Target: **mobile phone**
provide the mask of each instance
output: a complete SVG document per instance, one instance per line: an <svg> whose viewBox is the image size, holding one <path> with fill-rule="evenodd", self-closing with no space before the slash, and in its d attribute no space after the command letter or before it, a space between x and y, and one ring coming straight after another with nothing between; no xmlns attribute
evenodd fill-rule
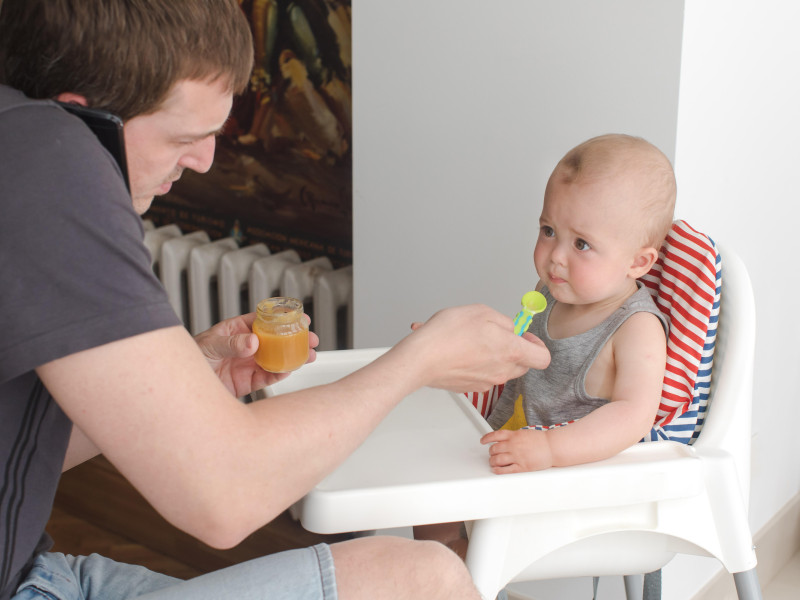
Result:
<svg viewBox="0 0 800 600"><path fill-rule="evenodd" d="M130 193L130 187L124 141L123 122L119 117L110 112L104 110L85 107L74 103L56 102L64 109L82 119L95 134L103 146L109 151L116 161L122 173L126 187Z"/></svg>

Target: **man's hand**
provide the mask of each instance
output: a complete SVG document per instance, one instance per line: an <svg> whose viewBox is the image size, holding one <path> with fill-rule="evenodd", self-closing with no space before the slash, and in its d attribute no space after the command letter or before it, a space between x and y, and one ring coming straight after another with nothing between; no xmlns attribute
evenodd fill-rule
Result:
<svg viewBox="0 0 800 600"><path fill-rule="evenodd" d="M483 391L522 375L530 368L544 369L550 363L550 354L543 342L528 332L521 336L515 335L512 319L486 306L480 305L468 305L440 311L423 324L417 323L412 324L413 333L405 338L398 346L415 345L414 359L423 366L423 384L458 392Z"/></svg>
<svg viewBox="0 0 800 600"><path fill-rule="evenodd" d="M256 313L251 313L222 321L194 338L214 371L231 393L238 397L244 396L256 390L286 378L288 373L277 374L266 372L254 362L254 356L258 346L258 339L251 329ZM309 358L307 362L314 362L316 355L314 348L319 344L319 339L313 332L309 332Z"/></svg>

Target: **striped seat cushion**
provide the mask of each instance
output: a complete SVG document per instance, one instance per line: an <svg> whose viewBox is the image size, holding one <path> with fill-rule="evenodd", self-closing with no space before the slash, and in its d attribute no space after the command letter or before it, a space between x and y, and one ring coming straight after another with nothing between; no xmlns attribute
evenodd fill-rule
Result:
<svg viewBox="0 0 800 600"><path fill-rule="evenodd" d="M659 253L659 258L651 270L641 280L653 296L659 308L671 322L667 346L667 363L658 413L652 431L642 441L673 440L691 444L698 436L703 424L708 406L712 363L719 309L721 282L721 260L714 243L709 237L696 231L684 221L679 220L674 223ZM471 393L466 395L482 415L487 418L504 388L501 384L484 393Z"/></svg>
<svg viewBox="0 0 800 600"><path fill-rule="evenodd" d="M654 441L668 439L691 444L700 433L708 406L713 356L719 312L721 284L721 259L713 241L681 220L675 222L661 249L658 260L650 272L641 279L653 296L660 310L670 319L670 330L667 344L667 364L662 390L662 397L654 427L644 441Z"/></svg>

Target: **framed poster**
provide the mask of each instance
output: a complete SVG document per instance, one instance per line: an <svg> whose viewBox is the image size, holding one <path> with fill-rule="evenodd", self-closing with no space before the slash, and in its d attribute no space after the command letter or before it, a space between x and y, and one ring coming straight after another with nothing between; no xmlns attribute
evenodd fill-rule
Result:
<svg viewBox="0 0 800 600"><path fill-rule="evenodd" d="M218 141L214 163L206 175L186 170L167 196L159 197L145 216L158 226L176 223L184 233L204 229L212 239L233 236L241 246L264 242L273 253L292 248L305 260L327 255L336 268L352 263L352 217L351 12L350 0L239 0L253 31L255 64L248 90L234 100L231 117Z"/></svg>

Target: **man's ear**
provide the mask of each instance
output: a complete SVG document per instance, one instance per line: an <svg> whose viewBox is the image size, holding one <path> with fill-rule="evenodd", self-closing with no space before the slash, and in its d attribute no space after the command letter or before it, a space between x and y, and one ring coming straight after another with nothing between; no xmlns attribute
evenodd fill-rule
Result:
<svg viewBox="0 0 800 600"><path fill-rule="evenodd" d="M77 104L85 107L89 105L85 97L74 93L68 92L58 94L54 99L61 102L68 103Z"/></svg>
<svg viewBox="0 0 800 600"><path fill-rule="evenodd" d="M647 273L652 267L658 258L658 250L652 247L644 247L639 249L630 268L629 274L632 279L637 279Z"/></svg>

